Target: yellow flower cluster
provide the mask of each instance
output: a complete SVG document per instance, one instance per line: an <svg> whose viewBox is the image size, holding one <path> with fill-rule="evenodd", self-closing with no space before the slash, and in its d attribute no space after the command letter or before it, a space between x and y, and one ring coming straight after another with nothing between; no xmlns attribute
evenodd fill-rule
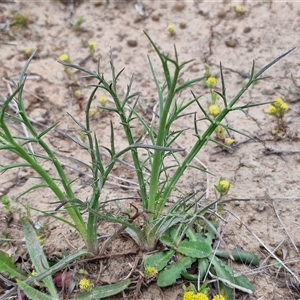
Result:
<svg viewBox="0 0 300 300"><path fill-rule="evenodd" d="M282 119L285 113L288 109L289 108L287 103L285 103L280 97L276 98L272 105L269 106L267 110L267 113L274 116L278 119Z"/></svg>
<svg viewBox="0 0 300 300"><path fill-rule="evenodd" d="M99 98L99 102L102 107L105 107L107 102L107 98L104 96L100 96Z"/></svg>
<svg viewBox="0 0 300 300"><path fill-rule="evenodd" d="M183 300L208 300L208 296L206 294L202 293L198 293L196 294L192 291L188 291L186 292L185 292L183 296Z"/></svg>
<svg viewBox="0 0 300 300"><path fill-rule="evenodd" d="M59 60L63 62L70 62L70 58L69 58L68 54L64 53L59 56Z"/></svg>
<svg viewBox="0 0 300 300"><path fill-rule="evenodd" d="M85 278L84 278L82 279L81 279L79 283L79 287L82 292L86 292L91 290L92 287L91 282L89 279Z"/></svg>
<svg viewBox="0 0 300 300"><path fill-rule="evenodd" d="M146 266L145 269L145 275L148 279L149 278L156 276L158 274L158 270L155 268L150 266Z"/></svg>
<svg viewBox="0 0 300 300"><path fill-rule="evenodd" d="M168 24L167 29L170 34L171 35L175 35L176 31L175 33L175 25L173 24Z"/></svg>
<svg viewBox="0 0 300 300"><path fill-rule="evenodd" d="M92 56L94 55L97 44L95 41L88 41L87 45L89 50L90 55Z"/></svg>
<svg viewBox="0 0 300 300"><path fill-rule="evenodd" d="M218 295L214 296L213 300L226 300L226 298L222 295Z"/></svg>
<svg viewBox="0 0 300 300"><path fill-rule="evenodd" d="M220 107L218 105L214 104L213 104L209 106L209 114L215 117L219 115L220 111Z"/></svg>

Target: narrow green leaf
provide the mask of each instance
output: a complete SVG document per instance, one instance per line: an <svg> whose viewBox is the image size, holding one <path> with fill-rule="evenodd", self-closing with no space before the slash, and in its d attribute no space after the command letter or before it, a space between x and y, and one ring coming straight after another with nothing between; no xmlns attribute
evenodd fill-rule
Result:
<svg viewBox="0 0 300 300"><path fill-rule="evenodd" d="M212 250L210 245L205 242L199 241L190 241L184 240L179 246L177 250L179 252L187 256L195 258L203 258L207 257L211 254Z"/></svg>
<svg viewBox="0 0 300 300"><path fill-rule="evenodd" d="M57 300L60 298L56 297L57 298L50 297L47 295L37 290L23 282L19 280L17 280L17 283L21 290L23 290L28 298L34 300Z"/></svg>
<svg viewBox="0 0 300 300"><path fill-rule="evenodd" d="M89 292L84 293L81 295L75 298L75 300L87 300L100 299L115 295L119 293L128 287L130 283L130 279L128 279L121 282L114 284L102 286L94 288Z"/></svg>
<svg viewBox="0 0 300 300"><path fill-rule="evenodd" d="M170 250L168 251L160 252L152 255L148 257L144 260L144 267L149 266L153 267L158 270L156 271L161 271L168 263L175 253L175 251L174 250Z"/></svg>
<svg viewBox="0 0 300 300"><path fill-rule="evenodd" d="M188 257L184 257L183 255L179 261L173 264L168 268L159 273L157 284L160 287L166 287L171 285L176 282L177 279L181 277L181 273L185 271L186 271L187 268L191 267L192 263L196 260L194 258Z"/></svg>
<svg viewBox="0 0 300 300"><path fill-rule="evenodd" d="M26 279L26 276L19 271L13 259L6 253L0 250L0 273L8 273L11 278L17 278L21 280Z"/></svg>
<svg viewBox="0 0 300 300"><path fill-rule="evenodd" d="M30 258L34 267L38 274L43 272L49 269L49 264L40 244L39 244L35 230L27 219L21 219L21 222L23 226L26 244ZM58 296L52 279L51 276L49 276L45 278L44 277L43 281L45 285L54 299L58 299Z"/></svg>

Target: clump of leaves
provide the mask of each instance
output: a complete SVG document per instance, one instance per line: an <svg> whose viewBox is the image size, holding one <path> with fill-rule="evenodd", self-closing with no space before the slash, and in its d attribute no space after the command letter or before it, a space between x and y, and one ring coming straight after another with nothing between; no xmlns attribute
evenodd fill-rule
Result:
<svg viewBox="0 0 300 300"><path fill-rule="evenodd" d="M10 27L14 27L19 29L23 28L27 28L29 24L29 17L26 15L22 13L16 13L13 17L10 23Z"/></svg>

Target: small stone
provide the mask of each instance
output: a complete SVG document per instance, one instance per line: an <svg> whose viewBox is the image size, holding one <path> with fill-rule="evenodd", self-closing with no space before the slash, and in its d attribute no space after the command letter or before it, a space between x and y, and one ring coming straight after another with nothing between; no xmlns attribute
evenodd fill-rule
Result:
<svg viewBox="0 0 300 300"><path fill-rule="evenodd" d="M138 44L136 40L128 40L127 43L128 46L132 47L136 47Z"/></svg>
<svg viewBox="0 0 300 300"><path fill-rule="evenodd" d="M251 31L251 27L245 27L243 31L245 33L249 33Z"/></svg>
<svg viewBox="0 0 300 300"><path fill-rule="evenodd" d="M47 109L41 108L37 108L35 109L29 114L30 118L31 118L38 122L45 124L47 123L48 112Z"/></svg>
<svg viewBox="0 0 300 300"><path fill-rule="evenodd" d="M222 10L217 13L217 17L223 19L226 15L227 11L226 10Z"/></svg>
<svg viewBox="0 0 300 300"><path fill-rule="evenodd" d="M152 20L155 21L159 21L160 17L160 15L158 14L153 14L152 16Z"/></svg>
<svg viewBox="0 0 300 300"><path fill-rule="evenodd" d="M174 5L173 8L173 10L180 12L185 8L185 3L177 1Z"/></svg>
<svg viewBox="0 0 300 300"><path fill-rule="evenodd" d="M237 43L237 40L233 39L229 39L225 41L226 46L233 48L236 47Z"/></svg>
<svg viewBox="0 0 300 300"><path fill-rule="evenodd" d="M179 27L182 29L186 29L187 28L187 24L182 22L182 23L179 24Z"/></svg>

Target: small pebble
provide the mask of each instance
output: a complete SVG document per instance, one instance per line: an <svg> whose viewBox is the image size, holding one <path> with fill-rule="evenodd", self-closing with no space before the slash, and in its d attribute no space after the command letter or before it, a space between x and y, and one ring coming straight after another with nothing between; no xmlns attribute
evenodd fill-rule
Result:
<svg viewBox="0 0 300 300"><path fill-rule="evenodd" d="M159 14L153 14L152 16L152 20L155 21L159 21L160 17Z"/></svg>
<svg viewBox="0 0 300 300"><path fill-rule="evenodd" d="M175 3L173 7L173 10L180 12L185 8L185 3L183 2L179 2L179 1Z"/></svg>
<svg viewBox="0 0 300 300"><path fill-rule="evenodd" d="M127 43L128 46L132 47L136 47L138 44L136 40L128 40Z"/></svg>
<svg viewBox="0 0 300 300"><path fill-rule="evenodd" d="M251 31L251 27L245 27L243 31L245 33L249 33Z"/></svg>
<svg viewBox="0 0 300 300"><path fill-rule="evenodd" d="M233 48L236 47L237 43L237 40L233 39L229 39L225 41L226 46Z"/></svg>
<svg viewBox="0 0 300 300"><path fill-rule="evenodd" d="M185 23L180 23L179 26L182 30L183 29L187 28L187 24Z"/></svg>

